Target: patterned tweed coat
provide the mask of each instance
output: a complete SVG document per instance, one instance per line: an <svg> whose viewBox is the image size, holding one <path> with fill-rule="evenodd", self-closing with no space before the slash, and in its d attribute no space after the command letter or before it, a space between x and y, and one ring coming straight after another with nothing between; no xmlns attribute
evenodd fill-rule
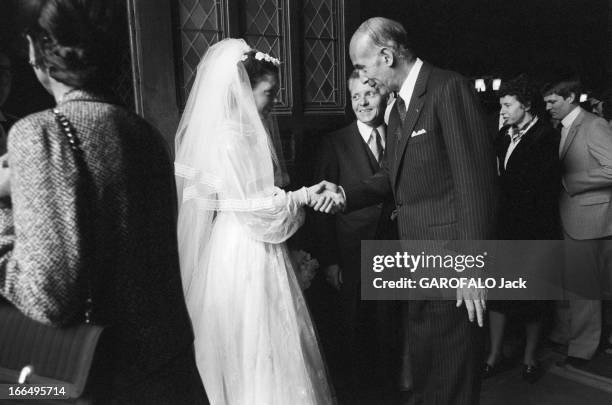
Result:
<svg viewBox="0 0 612 405"><path fill-rule="evenodd" d="M92 393L102 403L163 403L182 404L207 403L192 351L193 336L182 292L178 262L175 222L176 195L172 165L163 138L142 119L120 107L113 105L82 91L73 91L57 106L76 130L94 186L88 197L77 191L79 173L74 155L51 110L31 115L15 124L10 133L8 144L11 181L12 220L8 209L0 213L0 293L28 316L45 323L61 325L81 321L84 311L85 281L90 273L93 281L94 321L108 326L101 356L96 361L92 371L95 381L111 381ZM91 202L96 206L86 217L76 208ZM84 252L93 252L93 261Z"/></svg>

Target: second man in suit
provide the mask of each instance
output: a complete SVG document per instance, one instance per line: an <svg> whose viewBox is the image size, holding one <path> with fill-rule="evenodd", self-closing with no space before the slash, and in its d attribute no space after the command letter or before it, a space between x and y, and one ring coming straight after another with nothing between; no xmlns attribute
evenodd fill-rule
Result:
<svg viewBox="0 0 612 405"><path fill-rule="evenodd" d="M366 369L372 372L365 357L371 357L374 347L368 345L366 350L358 350L367 340L370 344L373 337L370 333L365 333L360 325L376 305L360 301L360 253L361 241L381 237L394 237L390 235L381 235L382 230L392 228L383 222L389 219L390 210L382 217L383 204L376 204L349 213L330 216L319 214L316 218L315 232L317 236L318 254L327 282L338 290L337 301L330 305L341 327L328 335L328 356L340 395L347 393L355 394L357 390L355 382L360 379L357 370ZM354 70L347 83L356 120L349 125L323 138L314 176L319 180L327 180L342 184L357 183L378 171L385 152L386 140L385 110L387 106L388 92L383 86L374 87L360 81L358 72ZM369 330L376 325L368 325Z"/></svg>

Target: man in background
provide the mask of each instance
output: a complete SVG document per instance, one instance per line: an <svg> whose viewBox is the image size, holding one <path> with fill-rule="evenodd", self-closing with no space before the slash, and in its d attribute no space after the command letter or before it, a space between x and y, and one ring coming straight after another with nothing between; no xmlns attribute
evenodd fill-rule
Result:
<svg viewBox="0 0 612 405"><path fill-rule="evenodd" d="M546 85L543 94L546 107L552 118L559 121L561 136L559 155L563 167L562 188L560 199L560 212L567 252L566 259L565 284L569 289L569 308L558 307L558 324L549 338L558 343L568 343L568 355L565 364L572 367L582 367L593 357L600 343L601 329L601 314L600 287L609 283L612 258L612 130L604 119L586 111L579 106L580 82L572 78L565 78Z"/></svg>

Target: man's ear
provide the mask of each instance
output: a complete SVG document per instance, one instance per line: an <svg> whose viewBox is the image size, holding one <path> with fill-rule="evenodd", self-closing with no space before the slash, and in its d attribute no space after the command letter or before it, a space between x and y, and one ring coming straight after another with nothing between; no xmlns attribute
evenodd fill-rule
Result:
<svg viewBox="0 0 612 405"><path fill-rule="evenodd" d="M393 52L389 48L385 47L384 47L380 49L380 54L383 60L384 64L390 67L394 65L395 63L395 56Z"/></svg>
<svg viewBox="0 0 612 405"><path fill-rule="evenodd" d="M577 100L576 95L575 93L571 92L569 96L566 98L569 99L569 103L572 104Z"/></svg>

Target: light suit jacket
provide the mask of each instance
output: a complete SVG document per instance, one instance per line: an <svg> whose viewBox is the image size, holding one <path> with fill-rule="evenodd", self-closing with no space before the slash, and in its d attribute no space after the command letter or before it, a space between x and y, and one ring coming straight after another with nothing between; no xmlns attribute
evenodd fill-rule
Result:
<svg viewBox="0 0 612 405"><path fill-rule="evenodd" d="M560 199L560 211L564 231L573 238L580 240L601 238L612 235L612 206L610 202L612 195L612 130L604 119L600 118L593 114L582 110L579 114L570 128L567 137L560 154L564 171L562 179L563 186Z"/></svg>

